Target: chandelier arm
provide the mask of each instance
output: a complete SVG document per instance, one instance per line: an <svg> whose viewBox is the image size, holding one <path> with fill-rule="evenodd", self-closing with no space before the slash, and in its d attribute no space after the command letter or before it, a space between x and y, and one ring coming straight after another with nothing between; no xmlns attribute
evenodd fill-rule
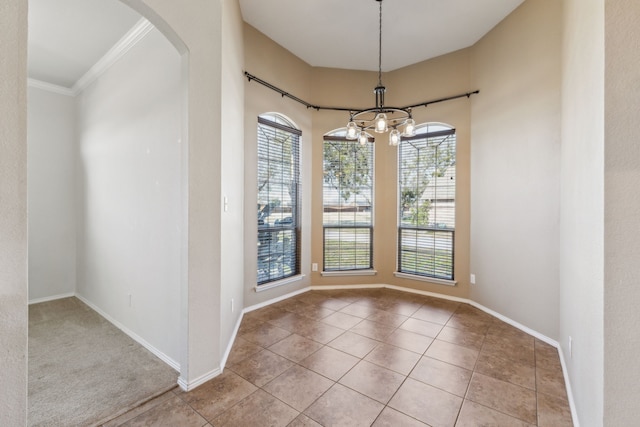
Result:
<svg viewBox="0 0 640 427"><path fill-rule="evenodd" d="M278 93L303 105L308 108L317 110L344 111L355 114L366 111L373 112L380 110L374 107L366 109L346 107L321 106L312 104L297 97L279 88L274 85L251 74L244 70L244 74L247 78L249 82L254 81ZM425 101L404 107L393 109L400 111L412 109L418 107L425 107L431 104L452 100L464 97L470 98L471 95L480 93L478 89L474 91L461 94L438 99ZM390 107L384 107L385 110L390 110Z"/></svg>

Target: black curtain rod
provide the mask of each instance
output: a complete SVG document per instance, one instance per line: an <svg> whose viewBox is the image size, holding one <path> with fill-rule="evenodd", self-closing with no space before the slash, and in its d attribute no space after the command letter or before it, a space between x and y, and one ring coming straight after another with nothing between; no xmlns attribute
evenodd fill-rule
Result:
<svg viewBox="0 0 640 427"><path fill-rule="evenodd" d="M322 110L345 111L350 112L364 110L360 108L332 107L315 105L307 102L277 87L272 84L261 79L245 71L244 74L247 78L249 82L254 81L278 93L283 97L287 97L303 105L309 109L314 109L318 111ZM431 104L452 100L464 97L470 98L469 97L474 94L479 94L479 90L434 100L426 101L411 105L398 108L401 109L410 109L418 107L426 107Z"/></svg>

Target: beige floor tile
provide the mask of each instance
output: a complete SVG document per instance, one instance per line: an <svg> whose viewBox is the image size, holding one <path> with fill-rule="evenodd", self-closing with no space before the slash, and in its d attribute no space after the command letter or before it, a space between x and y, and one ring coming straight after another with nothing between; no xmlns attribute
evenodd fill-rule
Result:
<svg viewBox="0 0 640 427"><path fill-rule="evenodd" d="M337 312L321 320L321 322L332 326L347 330L351 328L361 322L362 320L360 317L354 316L341 312Z"/></svg>
<svg viewBox="0 0 640 427"><path fill-rule="evenodd" d="M567 401L567 394L564 380L561 369L555 370L542 368L538 368L535 370L536 382L536 390L541 393L558 397Z"/></svg>
<svg viewBox="0 0 640 427"><path fill-rule="evenodd" d="M296 364L263 387L264 390L273 395L298 411L303 411L335 383L334 382L310 370Z"/></svg>
<svg viewBox="0 0 640 427"><path fill-rule="evenodd" d="M230 352L226 363L228 367L239 362L250 356L256 354L264 348L256 344L250 342L240 337L237 337Z"/></svg>
<svg viewBox="0 0 640 427"><path fill-rule="evenodd" d="M503 338L499 339L491 338L486 338L483 346L481 352L487 355L499 357L522 364L526 364L533 367L535 366L535 356L533 347L528 345L523 345L520 343L515 343Z"/></svg>
<svg viewBox="0 0 640 427"><path fill-rule="evenodd" d="M357 364L360 359L330 347L324 347L300 362L300 364L332 380L337 381L354 366Z"/></svg>
<svg viewBox="0 0 640 427"><path fill-rule="evenodd" d="M470 348L477 350L481 349L485 339L485 335L477 333L462 330L446 326L445 326L438 335L437 339Z"/></svg>
<svg viewBox="0 0 640 427"><path fill-rule="evenodd" d="M571 411L567 400L554 396L537 393L538 426L543 427L569 427L573 425L572 420Z"/></svg>
<svg viewBox="0 0 640 427"><path fill-rule="evenodd" d="M307 416L324 426L357 427L366 427L370 426L378 416L384 407L382 404L359 393L339 384L336 384L330 389L304 412Z"/></svg>
<svg viewBox="0 0 640 427"><path fill-rule="evenodd" d="M293 420L287 427L324 427L319 424L305 415L301 414Z"/></svg>
<svg viewBox="0 0 640 427"><path fill-rule="evenodd" d="M290 335L290 332L269 323L262 323L259 327L239 336L248 341L263 347L267 347L285 338Z"/></svg>
<svg viewBox="0 0 640 427"><path fill-rule="evenodd" d="M374 340L348 331L343 334L328 344L329 346L362 359L364 357L379 344L379 341Z"/></svg>
<svg viewBox="0 0 640 427"><path fill-rule="evenodd" d="M364 358L365 360L397 372L405 376L409 374L420 358L419 354L388 344L380 344Z"/></svg>
<svg viewBox="0 0 640 427"><path fill-rule="evenodd" d="M555 347L536 339L535 342L535 353L536 367L541 368L561 371L562 369L558 351Z"/></svg>
<svg viewBox="0 0 640 427"><path fill-rule="evenodd" d="M209 420L227 410L238 402L257 390L255 386L229 370L225 370L224 373L200 386L194 390L183 394L181 398L199 413Z"/></svg>
<svg viewBox="0 0 640 427"><path fill-rule="evenodd" d="M472 332L482 334L486 334L486 333L492 325L492 322L487 321L478 319L471 316L466 316L462 314L454 313L445 325L447 326Z"/></svg>
<svg viewBox="0 0 640 427"><path fill-rule="evenodd" d="M466 398L480 404L491 408L532 424L537 423L537 417L536 398L535 391L500 380L480 374L474 373L467 393Z"/></svg>
<svg viewBox="0 0 640 427"><path fill-rule="evenodd" d="M386 343L405 349L416 353L423 354L435 339L429 337L400 329L396 329L389 337L385 339Z"/></svg>
<svg viewBox="0 0 640 427"><path fill-rule="evenodd" d="M372 426L373 427L428 427L427 425L419 421L393 409L387 406L382 412L376 420Z"/></svg>
<svg viewBox="0 0 640 427"><path fill-rule="evenodd" d="M315 320L319 320L328 316L336 312L333 310L315 305L305 304L304 306L296 307L292 312L299 315Z"/></svg>
<svg viewBox="0 0 640 427"><path fill-rule="evenodd" d="M326 300L319 303L318 306L335 311L339 311L347 306L351 304L351 302L344 300L332 298L330 298Z"/></svg>
<svg viewBox="0 0 640 427"><path fill-rule="evenodd" d="M464 402L456 423L456 427L478 427L493 426L498 427L502 426L507 427L533 427L533 424L530 424L497 411L468 400L465 400Z"/></svg>
<svg viewBox="0 0 640 427"><path fill-rule="evenodd" d="M406 380L388 404L390 407L429 425L434 427L447 426L453 426L461 406L462 402L462 398L436 388L408 377Z"/></svg>
<svg viewBox="0 0 640 427"><path fill-rule="evenodd" d="M367 320L372 321L385 326L390 327L397 328L408 319L408 317L396 314L387 311L377 310L371 314L367 318Z"/></svg>
<svg viewBox="0 0 640 427"><path fill-rule="evenodd" d="M423 304L413 301L399 301L390 304L384 310L398 315L407 316L412 316Z"/></svg>
<svg viewBox="0 0 640 427"><path fill-rule="evenodd" d="M438 335L444 325L437 324L432 322L428 322L420 320L413 318L409 318L399 327L400 329L415 333L429 337L434 338Z"/></svg>
<svg viewBox="0 0 640 427"><path fill-rule="evenodd" d="M361 361L339 380L340 383L369 397L384 404L386 404L393 395L406 377L398 373L366 361Z"/></svg>
<svg viewBox="0 0 640 427"><path fill-rule="evenodd" d="M373 339L381 341L385 339L395 331L395 328L387 326L368 320L362 320L362 321L350 329L350 331Z"/></svg>
<svg viewBox="0 0 640 427"><path fill-rule="evenodd" d="M453 394L462 397L465 395L472 375L472 371L444 362L424 356L420 360L410 374L410 377Z"/></svg>
<svg viewBox="0 0 640 427"><path fill-rule="evenodd" d="M320 343L322 344L326 344L339 336L344 333L344 330L339 328L322 323L318 322L314 322L306 326L302 327L296 331L297 334L304 337Z"/></svg>
<svg viewBox="0 0 640 427"><path fill-rule="evenodd" d="M227 411L215 418L212 422L215 427L228 427L260 426L285 427L298 416L299 412L262 390L258 390Z"/></svg>
<svg viewBox="0 0 640 427"><path fill-rule="evenodd" d="M293 365L293 362L268 350L264 350L229 368L248 381L260 387L278 376Z"/></svg>
<svg viewBox="0 0 640 427"><path fill-rule="evenodd" d="M481 353L476 364L475 371L488 376L505 381L534 390L536 389L536 369L530 365L517 362L484 353Z"/></svg>
<svg viewBox="0 0 640 427"><path fill-rule="evenodd" d="M452 315L454 310L439 307L423 306L411 315L411 317L421 320L439 324L441 325L445 325Z"/></svg>
<svg viewBox="0 0 640 427"><path fill-rule="evenodd" d="M293 334L269 347L271 351L293 361L298 362L302 360L321 348L323 345L317 342L295 334Z"/></svg>
<svg viewBox="0 0 640 427"><path fill-rule="evenodd" d="M347 306L338 311L340 312L358 317L365 318L376 311L377 309L369 306L356 304L351 304Z"/></svg>
<svg viewBox="0 0 640 427"><path fill-rule="evenodd" d="M479 353L477 350L461 346L436 339L431 345L425 353L425 355L466 369L473 370Z"/></svg>
<svg viewBox="0 0 640 427"><path fill-rule="evenodd" d="M314 320L296 313L290 311L290 313L277 319L269 321L269 323L290 332L295 333L299 330L315 323Z"/></svg>

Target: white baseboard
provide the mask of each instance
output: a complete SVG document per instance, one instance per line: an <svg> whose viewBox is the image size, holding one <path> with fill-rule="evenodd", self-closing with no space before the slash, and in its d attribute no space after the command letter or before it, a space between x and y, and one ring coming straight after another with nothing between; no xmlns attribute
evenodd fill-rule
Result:
<svg viewBox="0 0 640 427"><path fill-rule="evenodd" d="M79 294L75 294L75 296L90 307L115 326L152 353L172 368L178 372L180 372L180 364L152 345L118 321L113 318L98 307Z"/></svg>
<svg viewBox="0 0 640 427"><path fill-rule="evenodd" d="M217 368L191 381L187 381L181 376L178 380L178 384L183 391L190 391L210 380L216 377L222 373L220 368Z"/></svg>
<svg viewBox="0 0 640 427"><path fill-rule="evenodd" d="M309 291L313 289L312 287L307 287L302 289L268 300L261 303L250 306L243 309L243 314L262 308L275 303L292 297Z"/></svg>
<svg viewBox="0 0 640 427"><path fill-rule="evenodd" d="M242 310L234 328L226 349L220 364L220 371L223 372L229 355L231 351L244 315L244 310Z"/></svg>
<svg viewBox="0 0 640 427"><path fill-rule="evenodd" d="M73 297L77 295L73 292L70 293L60 294L47 297L33 299L28 302L29 305L45 302L61 299L66 298Z"/></svg>

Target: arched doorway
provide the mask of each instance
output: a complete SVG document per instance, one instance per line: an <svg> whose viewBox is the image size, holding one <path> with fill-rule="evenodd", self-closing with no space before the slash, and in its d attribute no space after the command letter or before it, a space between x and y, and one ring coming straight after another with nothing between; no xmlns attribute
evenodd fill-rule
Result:
<svg viewBox="0 0 640 427"><path fill-rule="evenodd" d="M171 31L170 41L158 29L147 23L143 31L140 27L127 33L130 43L118 53L108 52L110 63L96 72L91 70L70 88L70 93L51 91L52 87L31 84L29 96L29 222L31 230L29 268L34 270L32 285L41 293L30 299L43 300L75 295L176 370L180 370L182 363L183 304L180 303L186 283L184 272L186 231L187 144L186 125L186 80L182 64L186 50ZM72 264L71 285L61 291L53 283L64 278L57 269L54 254ZM65 138L64 150L55 145ZM47 236L38 233L38 229L50 231ZM166 33L168 27L160 21L160 25ZM107 351L95 351L101 358ZM150 18L158 22L158 17L151 13ZM64 186L63 197L56 197ZM66 237L65 246L57 245ZM67 123L72 129L61 129Z"/></svg>

